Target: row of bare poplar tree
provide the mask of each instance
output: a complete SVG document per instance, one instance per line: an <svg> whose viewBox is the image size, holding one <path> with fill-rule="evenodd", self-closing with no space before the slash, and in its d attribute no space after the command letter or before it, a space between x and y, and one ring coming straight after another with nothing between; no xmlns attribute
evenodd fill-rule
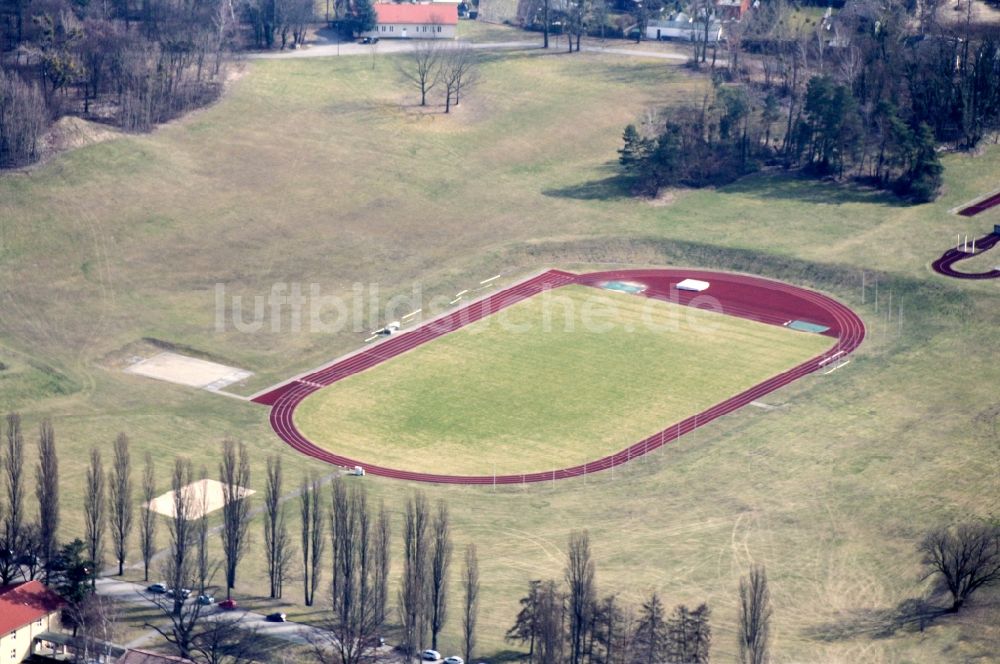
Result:
<svg viewBox="0 0 1000 664"><path fill-rule="evenodd" d="M268 457L262 507L254 508L250 499L251 463L245 444L224 440L217 472L221 493L221 522L212 526L207 515L212 511L204 467L196 475L189 459L175 458L170 480L171 500L166 518L167 546L159 550L156 513L147 507L158 497L157 473L152 454L146 453L140 487L141 504L136 500L129 440L123 433L114 440L111 467L105 470L100 449L92 449L86 470L83 502L85 538L62 544L58 538L60 519L59 464L51 421L40 422L34 475L35 519L28 516L24 437L18 413L6 416L6 435L0 461L0 585L39 577L69 600L64 619L71 628L105 640L114 637L115 607L93 593L109 545L120 576L129 558L133 529L138 524L138 548L146 581L154 565L172 592L152 596L165 620L150 623L181 656L209 664L237 664L260 659L265 643L242 621L207 620L206 605L192 599L212 592L216 572L222 568L228 598L252 541L251 522L260 515L270 597L281 599L286 582L297 577L289 507L297 503L304 604L324 603L322 628L310 631L315 660L324 663L356 664L380 655L381 635L388 628L399 626L399 649L410 659L428 645L435 650L448 619L453 545L450 511L443 501L432 505L422 492L410 494L402 511L402 566L392 615L390 601L393 518L383 503L373 507L363 483L349 481L341 474L307 477L298 489L286 494L280 457ZM529 661L542 664L692 663L708 662L712 640L709 606L678 606L669 613L655 591L637 608L622 603L615 594L599 597L589 535L586 531L570 534L563 580L532 581L507 639L527 646ZM977 590L1000 582L1000 528L994 523L969 523L932 530L918 545L927 574L952 604L939 610L923 602L914 620L924 621L961 609ZM768 662L771 605L765 568L754 565L739 582L738 652L741 664ZM462 653L467 661L475 655L480 587L478 556L474 543L465 547L460 578ZM212 557L215 533L222 547L221 561Z"/></svg>
<svg viewBox="0 0 1000 664"><path fill-rule="evenodd" d="M589 534L585 531L570 533L563 584L554 579L530 581L528 592L520 601L521 609L505 638L528 647L528 661L540 664L623 664L637 662L648 664L705 664L709 662L712 639L709 606L703 603L693 609L681 604L668 614L658 593L654 592L636 609L623 603L615 593L599 598L596 582L596 567L592 557ZM768 660L771 607L766 572L762 566L753 566L740 582L739 661L743 664L762 664Z"/></svg>

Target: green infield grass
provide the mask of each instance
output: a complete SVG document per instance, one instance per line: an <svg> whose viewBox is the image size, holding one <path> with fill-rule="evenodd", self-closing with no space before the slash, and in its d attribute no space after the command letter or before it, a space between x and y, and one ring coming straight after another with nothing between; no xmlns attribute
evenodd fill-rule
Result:
<svg viewBox="0 0 1000 664"><path fill-rule="evenodd" d="M312 394L296 410L295 423L312 442L339 454L393 468L447 474L477 475L529 473L583 464L613 453L828 349L833 339L649 298L599 290L585 286L569 286L535 296Z"/></svg>

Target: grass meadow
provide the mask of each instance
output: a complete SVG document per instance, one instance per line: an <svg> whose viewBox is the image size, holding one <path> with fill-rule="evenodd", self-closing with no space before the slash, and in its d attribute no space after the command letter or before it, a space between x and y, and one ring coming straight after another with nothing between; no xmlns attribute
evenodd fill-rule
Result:
<svg viewBox="0 0 1000 664"><path fill-rule="evenodd" d="M779 175L761 174L717 190L679 191L655 203L631 199L616 178L615 154L624 124L645 120L647 110L705 94L708 84L673 64L614 56L525 51L483 56L480 81L453 115L418 107L415 92L403 87L389 57L253 61L222 102L144 136L125 137L66 153L37 168L0 177L0 363L0 409L21 411L30 431L44 415L54 420L63 473L63 538L81 534L84 460L92 445L109 450L118 430L131 435L135 456L154 455L165 491L172 457L181 452L214 474L223 437L245 440L254 459L254 488L261 490L265 457L280 455L292 487L310 470L328 472L286 449L267 427L267 410L251 403L124 374L127 359L167 345L256 372L238 391L244 395L356 348L379 321L369 311L364 332L292 333L286 321L251 335L216 325L216 284L230 295L266 295L275 283L319 284L325 293L348 295L355 284L377 284L385 296L421 290L424 297L449 296L497 273L504 284L545 267L584 269L613 265L690 265L752 272L823 290L858 308L873 333L849 364L830 375L809 377L768 396L774 410L744 408L615 473L526 487L424 487L365 477L371 496L398 512L407 493L418 488L451 504L457 548L476 541L482 567L481 656L496 660L513 647L501 640L529 578L560 577L569 531L590 529L601 590L635 603L655 589L667 604L708 602L713 610L714 660L733 659L738 578L753 561L767 564L775 605L773 643L776 662L995 662L1000 604L996 591L981 593L966 612L919 629L895 624L896 606L927 593L914 546L926 529L954 519L997 516L1000 504L998 448L1000 299L997 282L956 282L933 275L928 265L962 233L979 235L1000 221L1000 207L971 220L946 211L996 186L1000 149L944 156L946 189L939 202L910 208L878 193ZM242 568L236 596L251 606L273 605L258 598L263 562L254 546ZM283 602L292 617L310 619L293 582ZM443 651L458 650L458 625L445 632Z"/></svg>

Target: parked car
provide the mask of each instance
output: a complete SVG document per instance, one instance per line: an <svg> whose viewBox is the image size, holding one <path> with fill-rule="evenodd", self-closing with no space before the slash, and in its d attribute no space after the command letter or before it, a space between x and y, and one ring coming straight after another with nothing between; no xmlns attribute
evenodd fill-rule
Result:
<svg viewBox="0 0 1000 664"><path fill-rule="evenodd" d="M428 649L423 652L421 656L422 660L427 661L439 661L441 658L439 651Z"/></svg>
<svg viewBox="0 0 1000 664"><path fill-rule="evenodd" d="M374 44L378 43L379 37L369 36L360 40L360 44Z"/></svg>
<svg viewBox="0 0 1000 664"><path fill-rule="evenodd" d="M191 591L190 589L182 588L180 590L176 590L172 588L166 590L166 596L171 597L180 596L181 598L186 600L190 595Z"/></svg>
<svg viewBox="0 0 1000 664"><path fill-rule="evenodd" d="M229 611L237 609L238 605L236 601L232 599L227 599L218 603L219 610Z"/></svg>
<svg viewBox="0 0 1000 664"><path fill-rule="evenodd" d="M199 595L197 599L197 603L201 605L210 605L215 603L215 599L214 596L208 595Z"/></svg>
<svg viewBox="0 0 1000 664"><path fill-rule="evenodd" d="M277 622L282 623L287 621L286 614L281 612L277 612L269 614L265 617L265 621L273 622Z"/></svg>
<svg viewBox="0 0 1000 664"><path fill-rule="evenodd" d="M456 656L449 656L444 660L444 664L464 664L463 658Z"/></svg>
<svg viewBox="0 0 1000 664"><path fill-rule="evenodd" d="M147 587L147 591L152 593L161 594L168 592L166 586L162 583L154 583Z"/></svg>

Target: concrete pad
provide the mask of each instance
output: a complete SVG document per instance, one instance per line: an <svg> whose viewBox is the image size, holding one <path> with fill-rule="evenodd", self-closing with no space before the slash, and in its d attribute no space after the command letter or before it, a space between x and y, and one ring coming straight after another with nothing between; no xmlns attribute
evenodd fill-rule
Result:
<svg viewBox="0 0 1000 664"><path fill-rule="evenodd" d="M205 360L190 357L167 351L164 351L152 357L140 360L126 368L126 372L182 385L214 391L220 390L227 386L253 376L252 372Z"/></svg>

